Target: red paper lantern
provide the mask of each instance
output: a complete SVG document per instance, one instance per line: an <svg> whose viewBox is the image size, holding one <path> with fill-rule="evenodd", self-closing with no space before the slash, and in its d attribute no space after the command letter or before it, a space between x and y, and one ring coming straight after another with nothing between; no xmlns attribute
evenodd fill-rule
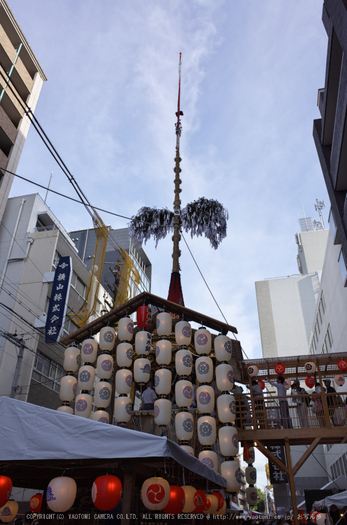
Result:
<svg viewBox="0 0 347 525"><path fill-rule="evenodd" d="M93 502L96 508L103 511L111 510L115 508L119 502L121 497L122 489L122 484L119 478L113 475L103 475L105 476L100 476L94 480L91 493Z"/></svg>
<svg viewBox="0 0 347 525"><path fill-rule="evenodd" d="M265 388L265 382L261 380L259 380L258 383L261 387L262 390L266 389Z"/></svg>
<svg viewBox="0 0 347 525"><path fill-rule="evenodd" d="M183 509L185 501L185 492L180 486L170 485L170 497L169 502L163 509L163 513L176 515L181 513Z"/></svg>
<svg viewBox="0 0 347 525"><path fill-rule="evenodd" d="M147 330L150 326L151 318L151 311L149 307L147 306L140 306L137 310L137 326L141 328L146 328Z"/></svg>
<svg viewBox="0 0 347 525"><path fill-rule="evenodd" d="M285 365L283 364L276 364L275 366L275 370L276 374L280 375L284 374L285 370Z"/></svg>
<svg viewBox="0 0 347 525"><path fill-rule="evenodd" d="M344 371L346 371L347 369L347 360L343 360L343 359L338 361L338 366L339 370Z"/></svg>
<svg viewBox="0 0 347 525"><path fill-rule="evenodd" d="M220 492L216 491L215 491L211 493L216 496L218 501L218 506L217 511L219 511L223 506L225 501L224 497Z"/></svg>
<svg viewBox="0 0 347 525"><path fill-rule="evenodd" d="M194 498L194 503L195 507L193 511L193 513L202 513L205 508L207 502L207 498L205 493L203 490L199 489L195 491Z"/></svg>
<svg viewBox="0 0 347 525"><path fill-rule="evenodd" d="M43 497L43 495L39 493L40 494L36 494L31 497L29 505L32 512L39 513L41 509Z"/></svg>
<svg viewBox="0 0 347 525"><path fill-rule="evenodd" d="M305 383L308 388L313 388L315 385L315 381L314 377L310 376L305 379Z"/></svg>
<svg viewBox="0 0 347 525"><path fill-rule="evenodd" d="M0 507L2 507L6 504L10 497L12 488L12 481L9 477L1 475L0 478Z"/></svg>

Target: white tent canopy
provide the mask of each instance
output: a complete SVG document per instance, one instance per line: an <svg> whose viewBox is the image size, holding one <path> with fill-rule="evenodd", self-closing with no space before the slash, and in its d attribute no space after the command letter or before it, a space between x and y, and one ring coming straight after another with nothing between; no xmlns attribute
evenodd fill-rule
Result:
<svg viewBox="0 0 347 525"><path fill-rule="evenodd" d="M12 461L72 460L130 458L172 458L180 465L222 487L226 487L226 479L183 450L180 446L166 438L115 426L64 413L6 397L0 397L0 462L8 463Z"/></svg>
<svg viewBox="0 0 347 525"><path fill-rule="evenodd" d="M347 491L345 491L331 496L329 496L321 500L314 502L313 506L313 510L319 511L324 509L328 509L333 505L334 505L340 509L347 507Z"/></svg>

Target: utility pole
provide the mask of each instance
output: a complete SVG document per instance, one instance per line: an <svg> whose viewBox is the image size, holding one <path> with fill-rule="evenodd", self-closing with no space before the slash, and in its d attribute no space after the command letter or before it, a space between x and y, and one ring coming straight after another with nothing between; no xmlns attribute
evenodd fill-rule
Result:
<svg viewBox="0 0 347 525"><path fill-rule="evenodd" d="M15 370L10 394L10 398L15 398L17 391L18 384L18 380L20 372L23 359L25 346L23 338L18 338L18 334L2 333L3 337L11 342L18 348L19 348L19 352L17 357L17 361Z"/></svg>

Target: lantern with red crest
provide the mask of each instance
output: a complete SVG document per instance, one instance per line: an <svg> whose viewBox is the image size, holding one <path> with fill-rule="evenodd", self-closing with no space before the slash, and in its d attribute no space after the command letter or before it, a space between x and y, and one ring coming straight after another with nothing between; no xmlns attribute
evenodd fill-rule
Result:
<svg viewBox="0 0 347 525"><path fill-rule="evenodd" d="M315 381L314 377L310 376L309 376L305 379L305 383L308 388L313 388L315 385Z"/></svg>
<svg viewBox="0 0 347 525"><path fill-rule="evenodd" d="M104 475L96 478L94 481L91 492L92 500L96 508L100 510L105 511L111 510L117 506L120 500L122 492L122 484L119 478L113 475Z"/></svg>
<svg viewBox="0 0 347 525"><path fill-rule="evenodd" d="M197 489L194 495L194 503L195 507L192 512L197 514L203 512L205 508L207 502L207 498L206 495L204 491L200 489Z"/></svg>
<svg viewBox="0 0 347 525"><path fill-rule="evenodd" d="M43 497L43 494L37 493L39 494L36 494L31 497L29 505L32 512L39 513L41 509Z"/></svg>
<svg viewBox="0 0 347 525"><path fill-rule="evenodd" d="M281 363L275 365L275 370L276 374L281 375L283 375L285 372L285 365Z"/></svg>
<svg viewBox="0 0 347 525"><path fill-rule="evenodd" d="M258 380L258 384L261 388L263 391L265 388L265 382L262 380Z"/></svg>
<svg viewBox="0 0 347 525"><path fill-rule="evenodd" d="M142 501L145 507L150 510L162 510L168 503L170 499L170 486L168 482L164 479L160 477L151 477L146 480L143 484L141 489L141 493Z"/></svg>
<svg viewBox="0 0 347 525"><path fill-rule="evenodd" d="M181 513L183 509L185 501L185 493L183 489L179 486L171 485L170 488L170 498L168 504L162 509L164 514L171 514L176 515Z"/></svg>
<svg viewBox="0 0 347 525"><path fill-rule="evenodd" d="M150 307L144 305L137 308L137 325L138 327L147 329L150 327L151 319L151 311Z"/></svg>
<svg viewBox="0 0 347 525"><path fill-rule="evenodd" d="M12 486L12 481L9 477L1 475L0 478L0 507L4 506L5 504L9 499L11 494Z"/></svg>
<svg viewBox="0 0 347 525"><path fill-rule="evenodd" d="M346 360L343 359L338 361L338 365L337 365L339 369L339 370L344 371L346 371L347 369L347 360Z"/></svg>

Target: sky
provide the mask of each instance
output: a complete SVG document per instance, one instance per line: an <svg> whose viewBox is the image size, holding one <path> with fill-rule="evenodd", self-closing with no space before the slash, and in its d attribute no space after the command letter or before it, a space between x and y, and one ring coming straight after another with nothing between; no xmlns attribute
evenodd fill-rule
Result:
<svg viewBox="0 0 347 525"><path fill-rule="evenodd" d="M319 0L242 0L139 0L121 1L61 0L54 2L43 0L6 0L48 78L42 88L35 115L92 205L129 218L144 206L173 209L175 139L178 81L178 57L182 51L181 108L183 112L181 146L182 207L200 197L219 200L229 212L228 233L218 250L214 250L207 239L183 234L218 305L214 301L183 241L181 245L181 275L185 306L222 321L221 311L229 324L236 326L245 357L249 359L262 357L255 290L255 281L297 274L295 234L299 231L298 219L306 215L319 220L314 204L316 199L325 201L324 219L327 223L329 202L312 135L313 120L320 117L317 105L317 89L324 87L327 38L321 19L323 2ZM20 175L47 187L52 170L51 188L75 198L74 190L45 147L35 130L31 128L17 171ZM151 293L166 298L172 269L172 242L170 235L156 246L153 240L143 246L153 266ZM67 231L92 227L91 218L83 207L51 193L46 202ZM10 196L38 193L45 199L46 191L17 178ZM102 220L114 228L126 228L129 220L101 212ZM259 487L266 484L265 474L258 482Z"/></svg>

